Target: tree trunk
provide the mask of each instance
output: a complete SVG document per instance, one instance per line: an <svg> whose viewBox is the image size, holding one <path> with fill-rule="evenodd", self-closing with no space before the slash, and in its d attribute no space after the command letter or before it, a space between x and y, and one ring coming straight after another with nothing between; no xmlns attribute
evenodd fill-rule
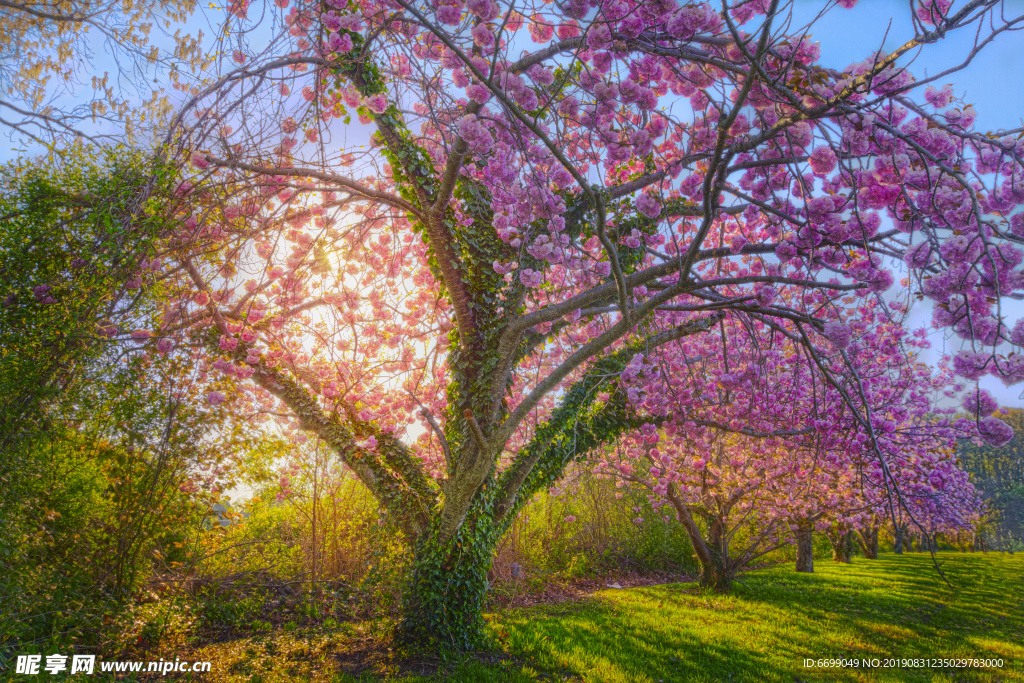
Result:
<svg viewBox="0 0 1024 683"><path fill-rule="evenodd" d="M877 559L878 551L878 530L877 526L864 531L862 530L857 530L856 535L856 539L866 559Z"/></svg>
<svg viewBox="0 0 1024 683"><path fill-rule="evenodd" d="M700 586L710 589L720 592L724 592L730 590L732 576L728 566L728 552L724 526L719 519L712 517L709 521L708 540L707 547L710 552L710 557L702 559L699 553L697 558L701 559L701 569Z"/></svg>
<svg viewBox="0 0 1024 683"><path fill-rule="evenodd" d="M439 648L468 651L484 644L484 622L482 613L488 587L487 575L492 565L498 535L490 511L479 512L480 504L476 504L455 536L446 543L441 543L437 524L417 543L411 572L404 589L402 599L402 617L395 632L400 642L414 649L435 651Z"/></svg>
<svg viewBox="0 0 1024 683"><path fill-rule="evenodd" d="M898 555L903 554L903 549L905 529L904 525L898 523L895 527L894 554Z"/></svg>
<svg viewBox="0 0 1024 683"><path fill-rule="evenodd" d="M700 530L690 510L678 495L674 486L670 484L668 489L667 496L675 509L694 550L701 568L699 586L721 592L727 592L731 587L732 572L727 563L727 554L723 556L723 550L727 552L724 536L724 530L719 520L709 520L709 542L705 542Z"/></svg>
<svg viewBox="0 0 1024 683"><path fill-rule="evenodd" d="M813 528L811 524L806 522L801 522L795 533L796 544L797 548L796 564L795 568L797 572L808 573L813 573Z"/></svg>
<svg viewBox="0 0 1024 683"><path fill-rule="evenodd" d="M850 563L851 559L853 540L852 535L850 531L843 531L833 530L826 534L832 546L832 554L834 562L846 563Z"/></svg>

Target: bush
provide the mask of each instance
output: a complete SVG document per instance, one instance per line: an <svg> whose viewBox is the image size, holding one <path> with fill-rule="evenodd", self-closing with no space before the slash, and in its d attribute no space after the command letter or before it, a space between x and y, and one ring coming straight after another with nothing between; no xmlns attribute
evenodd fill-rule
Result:
<svg viewBox="0 0 1024 683"><path fill-rule="evenodd" d="M540 494L526 506L499 545L492 573L493 581L507 582L520 572L539 580L584 578L615 571L693 572L694 566L692 545L672 515L667 520L661 511L652 507L645 494L627 487L617 488L613 482L582 473L571 482L556 490Z"/></svg>

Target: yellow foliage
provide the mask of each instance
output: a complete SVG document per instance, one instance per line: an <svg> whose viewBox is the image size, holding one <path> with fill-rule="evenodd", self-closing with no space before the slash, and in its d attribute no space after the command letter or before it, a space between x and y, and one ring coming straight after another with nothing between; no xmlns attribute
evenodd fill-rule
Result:
<svg viewBox="0 0 1024 683"><path fill-rule="evenodd" d="M89 82L93 55L115 59L120 70L119 78L153 69L160 61L160 48L150 43L152 30L157 21L170 28L185 22L197 7L193 0L37 0L31 3L7 3L0 17L0 76L8 101L27 112L20 119L7 120L7 125L30 137L57 133L65 123L74 130L76 118L70 116L72 108L87 108L92 115L125 127L126 132L140 128L137 124L141 120L156 121L163 106L140 107L117 89L107 87L107 77L93 80L93 93L78 87ZM196 70L204 58L198 40L179 31L174 34L174 55L185 69ZM45 124L44 115L60 125L52 126Z"/></svg>

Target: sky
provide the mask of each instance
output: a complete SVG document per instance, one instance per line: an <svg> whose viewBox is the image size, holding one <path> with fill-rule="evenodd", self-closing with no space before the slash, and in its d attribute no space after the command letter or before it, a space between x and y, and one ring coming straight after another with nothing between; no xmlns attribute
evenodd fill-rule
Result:
<svg viewBox="0 0 1024 683"><path fill-rule="evenodd" d="M935 85L952 84L955 93L969 104L974 104L978 114L976 126L984 130L1009 129L1024 125L1024 33L1008 33L1000 36L978 54L966 68L942 79ZM821 64L838 68L863 60L874 50L881 48L889 53L902 44L913 32L906 0L861 0L852 10L833 10L813 26L812 35L821 45ZM914 55L910 67L918 79L939 73L962 62L973 46L974 33L952 33L940 43L926 46ZM994 378L986 377L979 382L1005 407L1024 407L1024 393L1019 385L1008 388ZM944 353L951 353L960 349L961 339L934 332L929 337L932 347L923 360L934 365ZM823 3L807 0L795 0L794 7L798 26L811 21ZM917 303L912 310L910 322L912 327L928 327L932 316L930 304L926 301ZM1024 302L1010 302L1004 309L1009 324L1024 316ZM1008 0L1004 5L1008 16L1024 15L1024 0Z"/></svg>

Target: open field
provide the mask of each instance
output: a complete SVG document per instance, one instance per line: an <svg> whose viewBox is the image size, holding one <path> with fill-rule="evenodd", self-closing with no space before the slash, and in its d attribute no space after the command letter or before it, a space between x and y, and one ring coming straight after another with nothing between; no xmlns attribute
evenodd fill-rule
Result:
<svg viewBox="0 0 1024 683"><path fill-rule="evenodd" d="M954 588L945 587L926 554L884 555L874 562L858 558L848 567L819 560L814 575L796 574L786 565L747 574L731 596L703 594L692 584L672 584L643 588L602 591L581 602L504 611L487 616L499 650L488 657L441 668L423 677L386 661L386 653L370 643L380 624L344 624L334 631L277 632L195 647L188 658L212 660L215 674L202 677L208 681L406 681L443 680L471 682L582 681L597 683L641 683L663 681L1024 681L1024 555L940 553L939 559ZM805 668L806 659L1002 659L1003 668L963 669L900 666L890 670L858 668Z"/></svg>

